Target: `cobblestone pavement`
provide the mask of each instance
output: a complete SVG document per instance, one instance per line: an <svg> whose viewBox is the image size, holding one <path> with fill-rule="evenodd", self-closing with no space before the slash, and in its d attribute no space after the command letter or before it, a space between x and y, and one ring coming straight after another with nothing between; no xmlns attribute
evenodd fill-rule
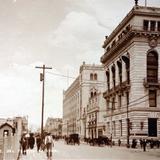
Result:
<svg viewBox="0 0 160 160"><path fill-rule="evenodd" d="M155 149L149 150L149 149L145 152L144 153L142 149L128 149L124 147L119 147L115 146L111 147L107 146L102 147L94 146L90 146L86 144L74 145L67 145L62 141L57 141L59 142L55 142L55 146L53 150L53 156L52 160L159 160L160 158L160 149ZM48 160L45 152L41 151L38 153L37 154L36 147L35 149L27 151L27 155L21 156L20 160Z"/></svg>

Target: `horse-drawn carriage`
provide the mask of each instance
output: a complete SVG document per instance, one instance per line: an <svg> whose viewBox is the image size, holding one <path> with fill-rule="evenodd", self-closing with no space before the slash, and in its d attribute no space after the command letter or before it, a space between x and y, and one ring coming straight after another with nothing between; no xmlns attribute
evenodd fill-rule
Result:
<svg viewBox="0 0 160 160"><path fill-rule="evenodd" d="M79 139L79 135L77 134L70 134L69 136L65 138L66 143L69 144L75 144L73 145L78 144L79 146L80 142Z"/></svg>
<svg viewBox="0 0 160 160"><path fill-rule="evenodd" d="M110 141L108 137L104 136L100 136L97 138L85 138L85 142L89 143L89 144L94 146L95 145L101 146L102 145L109 145L110 143Z"/></svg>

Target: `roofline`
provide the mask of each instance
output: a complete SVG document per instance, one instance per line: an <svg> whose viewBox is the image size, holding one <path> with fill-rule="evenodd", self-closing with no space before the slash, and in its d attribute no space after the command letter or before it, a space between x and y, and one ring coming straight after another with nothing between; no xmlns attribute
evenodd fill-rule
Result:
<svg viewBox="0 0 160 160"><path fill-rule="evenodd" d="M143 12L137 9L143 9L147 8L145 9L155 10L159 9L160 11L160 8L156 7L152 7L138 6L134 6L131 10L119 24L113 31L109 36L110 37L107 37L102 46L104 48L108 45L119 32L125 25L126 24L127 24L130 19L135 15L142 15L151 16L151 15L156 17L160 16L159 14L151 12L145 12L145 11Z"/></svg>

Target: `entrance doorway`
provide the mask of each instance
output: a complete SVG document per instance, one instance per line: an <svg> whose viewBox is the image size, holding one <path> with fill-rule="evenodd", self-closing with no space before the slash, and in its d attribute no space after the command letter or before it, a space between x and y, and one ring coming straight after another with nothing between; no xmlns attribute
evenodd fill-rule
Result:
<svg viewBox="0 0 160 160"><path fill-rule="evenodd" d="M157 137L157 118L148 118L148 136L151 137Z"/></svg>

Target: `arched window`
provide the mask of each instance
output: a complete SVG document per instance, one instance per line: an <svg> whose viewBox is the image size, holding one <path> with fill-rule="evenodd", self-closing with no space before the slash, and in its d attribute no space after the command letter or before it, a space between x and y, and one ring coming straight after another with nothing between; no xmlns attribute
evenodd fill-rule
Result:
<svg viewBox="0 0 160 160"><path fill-rule="evenodd" d="M97 80L97 74L95 72L94 76L94 80Z"/></svg>
<svg viewBox="0 0 160 160"><path fill-rule="evenodd" d="M98 95L96 94L98 93L94 92L94 96Z"/></svg>
<svg viewBox="0 0 160 160"><path fill-rule="evenodd" d="M119 81L121 85L122 82L122 63L120 59L118 62L117 60L117 64L119 72Z"/></svg>
<svg viewBox="0 0 160 160"><path fill-rule="evenodd" d="M91 99L94 95L93 92L91 92Z"/></svg>
<svg viewBox="0 0 160 160"><path fill-rule="evenodd" d="M128 54L124 56L122 56L122 60L125 62L126 66L126 71L127 79L128 85L130 81L130 63L129 54Z"/></svg>
<svg viewBox="0 0 160 160"><path fill-rule="evenodd" d="M115 87L116 82L115 77L115 63L112 67L112 76L113 86Z"/></svg>
<svg viewBox="0 0 160 160"><path fill-rule="evenodd" d="M93 74L91 72L90 76L90 80L93 80Z"/></svg>
<svg viewBox="0 0 160 160"><path fill-rule="evenodd" d="M109 91L110 88L110 77L109 70L107 70L106 73L107 81L107 85Z"/></svg>
<svg viewBox="0 0 160 160"><path fill-rule="evenodd" d="M148 53L147 56L147 80L148 84L149 82L153 83L157 83L158 81L158 56L156 52L152 51Z"/></svg>

